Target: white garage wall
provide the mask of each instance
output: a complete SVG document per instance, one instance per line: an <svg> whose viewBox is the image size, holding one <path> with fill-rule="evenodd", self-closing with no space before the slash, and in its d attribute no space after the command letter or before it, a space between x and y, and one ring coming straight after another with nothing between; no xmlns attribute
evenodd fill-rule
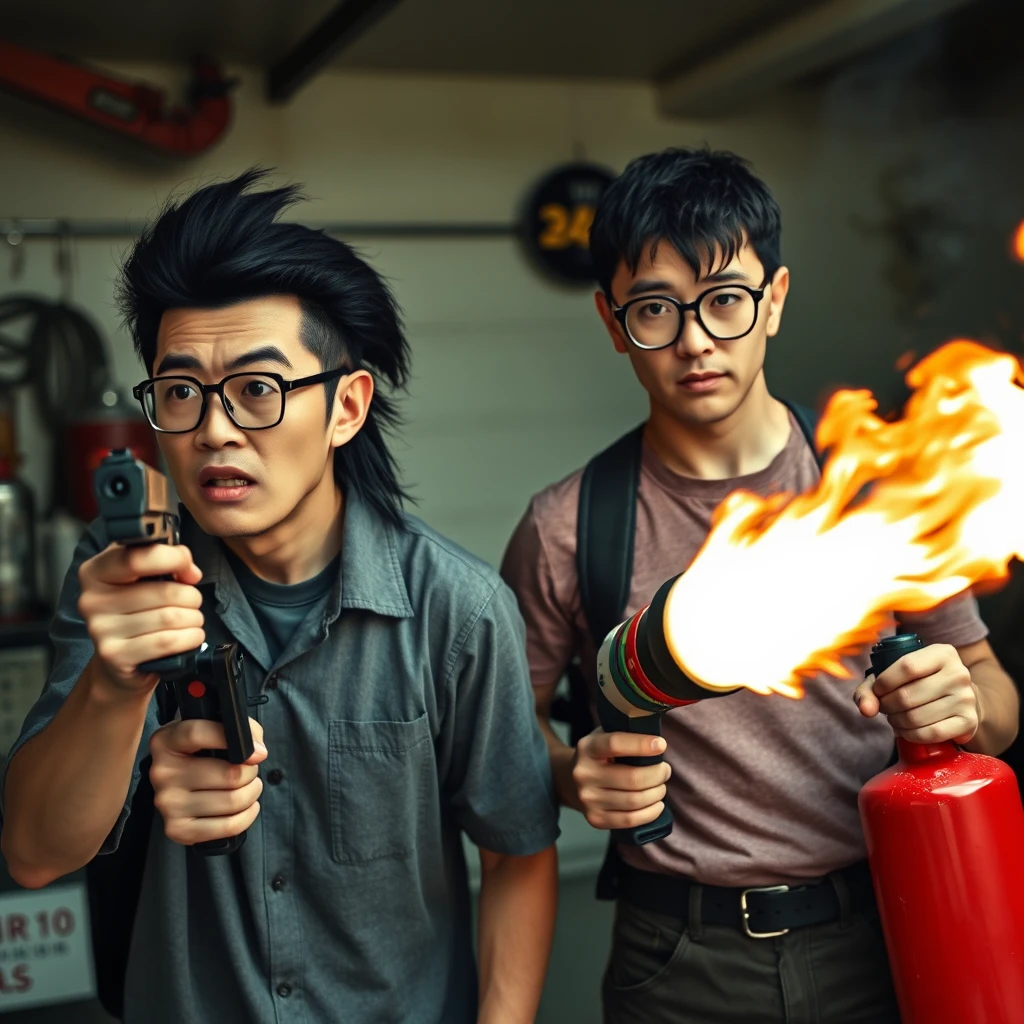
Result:
<svg viewBox="0 0 1024 1024"><path fill-rule="evenodd" d="M656 116L651 91L640 85L324 74L282 109L263 103L258 73L241 67L234 128L221 144L198 160L177 164L157 160L58 117L6 100L0 102L0 216L139 219L152 215L169 191L260 164L277 168L277 181L300 180L316 199L296 213L309 221L512 221L530 184L556 163L582 155L618 171L634 155L673 144L708 143L746 155L775 191L784 211L783 253L795 276L783 332L769 354L773 390L809 402L838 382L898 392L893 362L906 347L929 347L955 332L1021 329L1020 269L1005 259L1005 236L1024 211L1024 195L1016 180L1021 135L1012 128L1020 100L1001 94L983 119L966 120L939 109L930 118L901 116L901 95L878 85L900 81L881 66L868 89L843 78L823 94L767 99L745 117L704 124L669 122ZM356 244L392 282L406 317L414 358L406 425L396 447L403 472L427 521L494 564L531 493L570 471L644 415L643 395L605 337L588 292L568 290L542 280L511 238L467 241L357 239ZM941 288L927 310L910 323L899 321L886 265L896 235L857 225L891 223L898 212L885 208L877 188L882 169L916 155L922 159L908 186L910 207L930 198L971 220L970 230L933 231L925 240L949 253L938 263ZM112 282L123 241L76 241L73 300L94 316L106 334L119 383L128 387L142 376L112 308ZM11 280L9 254L0 238L0 292L30 290L53 297L58 293L51 242L28 242L23 277ZM26 477L46 499L46 435L23 401L21 428ZM604 844L574 813L564 814L563 858L568 870L592 864ZM117 70L157 82L176 82L173 68L124 66Z"/></svg>
<svg viewBox="0 0 1024 1024"><path fill-rule="evenodd" d="M0 108L10 123L0 168L0 215L132 219L149 217L172 190L259 164L278 168L277 181L301 180L316 199L296 213L308 220L512 221L530 184L554 164L581 153L618 171L634 155L670 144L709 142L748 154L777 191L790 217L786 233L806 246L821 227L820 211L807 212L799 199L817 141L800 115L781 122L762 113L746 122L715 126L671 123L654 116L651 93L643 87L325 75L284 108L268 108L260 98L258 76L243 69L234 126L224 142L198 161L164 164L61 119L10 105ZM392 281L405 313L414 355L414 377L406 410L409 425L397 449L406 479L419 498L421 514L475 552L495 562L530 493L571 470L643 415L644 401L623 359L614 354L593 311L591 294L550 284L537 274L514 240L354 240ZM112 305L112 282L126 239L76 241L73 300L97 318L108 339L119 382L127 387L141 377ZM52 242L27 242L23 279L10 282L0 247L0 287L57 294ZM27 476L46 500L42 432L28 420L23 431ZM801 305L812 313L820 288L793 296L794 333L779 346L799 345ZM154 81L173 79L166 68L121 69ZM851 259L869 265L874 251L861 243ZM814 270L815 260L793 247L792 258ZM820 373L795 385L804 393L820 379Z"/></svg>
<svg viewBox="0 0 1024 1024"><path fill-rule="evenodd" d="M993 319L1013 268L1005 257L1003 238L1015 212L1003 189L1013 175L994 158L1013 147L1006 93L985 122L907 117L900 68L876 66L868 90L854 75L838 79L824 94L768 99L743 118L704 124L671 122L656 116L652 93L644 86L505 80L325 74L284 107L264 103L259 73L241 67L233 127L223 141L206 155L188 162L163 161L69 121L8 99L0 105L4 135L0 165L0 215L135 220L152 216L170 192L259 164L277 169L275 181L302 181L314 200L295 212L308 221L513 221L530 184L556 163L581 155L618 170L635 155L668 145L707 143L746 155L775 191L784 212L783 252L794 278L783 334L773 343L769 365L773 389L809 402L837 382L896 392L895 358L904 348L943 340L947 320L960 332ZM573 469L644 415L643 394L605 337L588 293L551 284L538 275L513 239L409 241L359 238L353 241L391 281L404 310L414 358L406 426L395 446L405 479L418 499L420 515L494 564L532 492ZM909 327L896 319L885 272L891 237L857 227L886 219L876 184L881 169L914 154L922 160L916 176L922 194L943 197L943 184L954 185L960 210L979 221L968 236L955 236L961 255L929 316ZM107 337L118 382L128 387L142 376L112 306L112 284L126 239L76 241L73 299L96 319ZM52 242L26 242L24 274L15 282L0 244L0 289L59 294ZM25 473L46 504L45 435L26 400L21 406ZM159 66L121 67L118 72L174 86L178 70Z"/></svg>

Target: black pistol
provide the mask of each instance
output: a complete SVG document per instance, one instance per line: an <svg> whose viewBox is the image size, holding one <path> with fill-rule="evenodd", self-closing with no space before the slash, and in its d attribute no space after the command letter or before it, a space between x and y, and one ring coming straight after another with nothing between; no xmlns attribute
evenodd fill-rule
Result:
<svg viewBox="0 0 1024 1024"><path fill-rule="evenodd" d="M205 644L195 650L140 664L139 672L159 674L162 684L173 689L182 719L198 718L221 722L224 728L227 750L200 751L200 756L216 756L237 764L247 760L254 750L247 709L248 705L242 671L242 652L236 643L211 648ZM134 457L130 449L116 449L102 460L94 473L93 482L95 497L110 540L127 546L156 543L178 544L179 540L179 519L171 504L168 481L162 474ZM195 844L192 849L207 855L230 853L240 848L247 836L244 832L237 836Z"/></svg>

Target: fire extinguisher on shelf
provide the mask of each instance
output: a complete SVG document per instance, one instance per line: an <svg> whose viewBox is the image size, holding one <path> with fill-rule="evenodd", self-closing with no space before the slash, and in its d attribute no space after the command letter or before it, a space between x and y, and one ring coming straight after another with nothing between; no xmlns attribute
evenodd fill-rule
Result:
<svg viewBox="0 0 1024 1024"><path fill-rule="evenodd" d="M1017 780L1011 769L996 758L961 750L953 743L917 743L897 738L898 763L868 781L859 795L859 807L902 1024L1022 1024L1024 1020L1024 815ZM872 669L876 677L907 653L924 645L914 633L884 638L871 652Z"/></svg>
<svg viewBox="0 0 1024 1024"><path fill-rule="evenodd" d="M43 613L37 587L37 563L36 504L34 492L21 476L21 456L17 440L15 389L4 384L0 388L0 625L18 624L38 620Z"/></svg>
<svg viewBox="0 0 1024 1024"><path fill-rule="evenodd" d="M155 469L161 469L160 455L155 435L137 404L126 399L118 388L109 384L83 408L77 410L62 423L55 447L55 504L65 508L77 519L88 524L99 514L93 489L93 477L102 460L113 450L128 449L139 459Z"/></svg>

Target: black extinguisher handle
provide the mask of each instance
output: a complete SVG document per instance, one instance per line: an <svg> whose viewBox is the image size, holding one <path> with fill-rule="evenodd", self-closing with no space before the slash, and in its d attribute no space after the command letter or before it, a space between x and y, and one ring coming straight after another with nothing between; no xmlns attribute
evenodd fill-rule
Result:
<svg viewBox="0 0 1024 1024"><path fill-rule="evenodd" d="M872 647L870 655L871 663L871 672L877 677L908 653L923 648L924 644L917 634L907 633L886 637Z"/></svg>
<svg viewBox="0 0 1024 1024"><path fill-rule="evenodd" d="M599 693L598 698L598 711L602 729L606 732L624 732L661 737L661 714L654 714L637 717L628 717ZM672 831L673 825L672 815L666 803L659 817L651 822L630 828L612 830L612 837L614 841L628 845L640 846L665 837ZM648 766L663 762L663 755L653 755L648 757L616 758L616 763L638 766Z"/></svg>

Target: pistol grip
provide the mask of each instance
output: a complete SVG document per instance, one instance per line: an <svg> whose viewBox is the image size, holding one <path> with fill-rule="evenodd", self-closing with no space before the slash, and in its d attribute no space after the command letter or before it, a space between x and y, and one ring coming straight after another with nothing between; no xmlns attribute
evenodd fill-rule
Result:
<svg viewBox="0 0 1024 1024"><path fill-rule="evenodd" d="M138 665L136 671L140 674L154 673L162 677L173 677L180 673L184 670L187 655L182 653L146 662ZM174 579L170 574L144 578L149 581L166 581Z"/></svg>
<svg viewBox="0 0 1024 1024"><path fill-rule="evenodd" d="M235 853L244 843L248 832L243 832L238 835L221 839L207 841L194 844L192 849L205 856L214 856Z"/></svg>
<svg viewBox="0 0 1024 1024"><path fill-rule="evenodd" d="M654 714L638 717L628 717L598 692L598 712L602 728L607 732L625 732L655 736L661 736L661 714ZM658 818L651 822L631 828L611 830L613 841L628 845L639 846L665 837L672 831L674 822L671 812L666 804ZM661 754L645 757L615 758L616 763L638 766L646 766L659 763L664 760Z"/></svg>
<svg viewBox="0 0 1024 1024"><path fill-rule="evenodd" d="M161 676L173 676L184 670L186 655L178 654L140 664L137 668L137 672L141 674L155 673Z"/></svg>
<svg viewBox="0 0 1024 1024"><path fill-rule="evenodd" d="M237 835L196 843L192 847L196 852L205 856L214 856L235 853L244 843L248 832L244 831ZM227 761L227 753L223 750L209 750L200 752L196 756L216 757Z"/></svg>

